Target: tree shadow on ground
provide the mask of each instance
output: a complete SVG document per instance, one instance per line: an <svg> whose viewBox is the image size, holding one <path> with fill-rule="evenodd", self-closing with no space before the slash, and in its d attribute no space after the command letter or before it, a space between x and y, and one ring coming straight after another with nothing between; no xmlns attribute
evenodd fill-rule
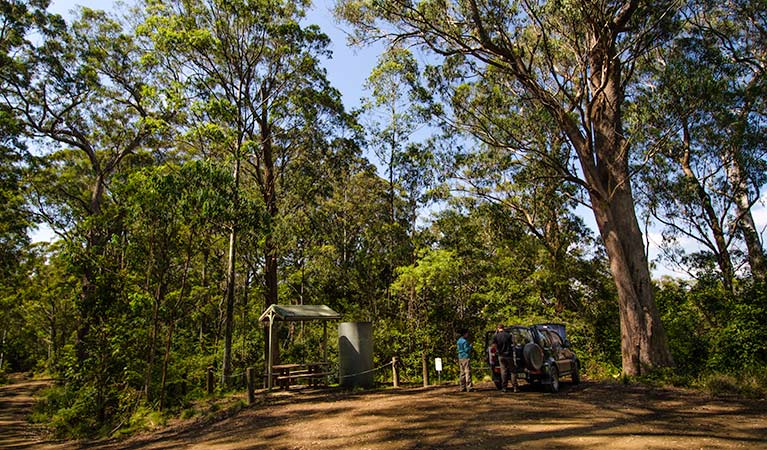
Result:
<svg viewBox="0 0 767 450"><path fill-rule="evenodd" d="M546 394L525 385L519 394L502 394L484 384L474 393L458 393L454 386L349 392L331 389L307 389L261 395L260 402L216 423L190 424L126 441L100 442L98 448L143 449L155 448L172 449L195 447L251 449L313 448L330 449L366 448L379 449L447 449L550 448L581 449L598 447L645 448L767 448L767 403L763 401L715 400L696 392L604 383L584 383L575 387L565 383L560 394ZM80 448L95 448L93 443Z"/></svg>

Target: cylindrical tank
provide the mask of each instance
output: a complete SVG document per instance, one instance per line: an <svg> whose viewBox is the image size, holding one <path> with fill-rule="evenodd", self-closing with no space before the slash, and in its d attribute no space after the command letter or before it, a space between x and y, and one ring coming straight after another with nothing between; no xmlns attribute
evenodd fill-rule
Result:
<svg viewBox="0 0 767 450"><path fill-rule="evenodd" d="M374 386L373 359L373 335L371 322L345 322L339 324L339 372L341 387L357 387L370 388Z"/></svg>

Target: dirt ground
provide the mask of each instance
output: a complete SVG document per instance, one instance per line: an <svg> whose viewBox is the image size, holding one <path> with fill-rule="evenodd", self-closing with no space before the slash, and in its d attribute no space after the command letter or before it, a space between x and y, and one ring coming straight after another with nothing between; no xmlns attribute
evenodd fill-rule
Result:
<svg viewBox="0 0 767 450"><path fill-rule="evenodd" d="M575 386L564 383L560 394L548 394L526 386L518 393L500 394L489 384L480 384L474 393L459 393L455 386L389 389L365 392L347 392L334 389L295 388L287 392L260 393L255 404L217 421L193 419L176 423L166 428L125 440L81 443L43 442L23 419L32 404L31 394L40 382L21 381L0 389L0 448L56 450L65 448L140 449L499 449L526 448L571 449L727 449L735 448L767 449L767 401L750 401L730 399L713 399L701 393L678 389L657 389L641 386L588 382Z"/></svg>
<svg viewBox="0 0 767 450"><path fill-rule="evenodd" d="M27 380L23 376L15 374L11 376L11 384L0 386L0 449L26 449L43 448L47 450L62 449L68 448L65 444L56 445L50 442L45 442L42 436L43 430L30 424L28 418L36 401L35 393L51 384L51 380Z"/></svg>

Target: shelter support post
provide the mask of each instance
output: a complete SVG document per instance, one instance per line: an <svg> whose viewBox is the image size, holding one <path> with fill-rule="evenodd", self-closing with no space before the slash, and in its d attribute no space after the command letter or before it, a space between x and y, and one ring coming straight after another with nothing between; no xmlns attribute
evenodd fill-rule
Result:
<svg viewBox="0 0 767 450"><path fill-rule="evenodd" d="M323 362L327 362L327 322L323 322L323 337L322 344Z"/></svg>

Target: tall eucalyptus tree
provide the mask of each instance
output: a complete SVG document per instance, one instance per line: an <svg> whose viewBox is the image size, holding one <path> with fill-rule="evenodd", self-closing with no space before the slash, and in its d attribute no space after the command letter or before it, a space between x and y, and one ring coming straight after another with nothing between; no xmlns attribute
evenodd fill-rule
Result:
<svg viewBox="0 0 767 450"><path fill-rule="evenodd" d="M25 147L22 141L23 127L10 106L5 101L0 101L0 204L4 205L0 213L0 298L4 305L0 319L4 324L0 333L0 340L5 343L10 328L13 326L7 315L15 308L16 299L14 294L17 277L22 276L19 261L21 251L28 242L27 231L31 221L31 214L25 207L21 179L21 164ZM29 45L28 34L40 30L44 31L51 26L55 27L57 19L43 14L48 2L33 3L35 2L1 0L0 5L0 97L5 98L13 94L11 81L22 77L27 68L23 61L16 57L18 52L23 52L25 47ZM3 367L5 348L0 348L0 371Z"/></svg>
<svg viewBox="0 0 767 450"><path fill-rule="evenodd" d="M78 18L68 27L58 19L56 27L31 37L14 56L15 63L25 68L16 76L3 79L3 106L23 128L27 142L35 145L36 151L30 152L33 169L30 181L38 220L45 220L66 242L70 269L80 278L80 290L77 302L76 362L67 368L75 375L69 386L76 394L93 402L92 420L99 426L108 420L116 400L110 386L120 364L113 333L125 306L120 300L119 285L120 253L115 247L121 224L118 215L114 215L110 186L126 161L147 145L158 149L167 124L174 115L174 100L155 87L151 71L141 60L144 50L128 25L101 12L81 8Z"/></svg>
<svg viewBox="0 0 767 450"><path fill-rule="evenodd" d="M759 281L765 277L764 249L751 210L759 200L762 186L767 182L765 159L766 148L763 142L765 110L764 96L765 80L764 15L753 10L756 5L749 2L712 3L704 1L693 3L681 34L670 44L649 55L645 62L644 85L637 90L637 107L632 109L632 133L645 143L653 161L644 177L649 211L664 224L666 241L674 254L690 260L683 250L672 246L679 235L694 240L715 258L724 288L734 294L734 280L742 265L738 257L742 252L739 243L744 241L752 276Z"/></svg>
<svg viewBox="0 0 767 450"><path fill-rule="evenodd" d="M418 64L410 51L404 48L394 47L383 53L379 58L378 63L367 79L365 86L371 94L364 99L362 110L370 119L367 128L370 135L370 144L384 171L389 184L389 196L390 222L394 225L398 220L400 215L411 216L405 212L399 214L395 205L405 168L407 148L413 144L414 135L425 126L426 110L424 106L422 88L419 84L419 75Z"/></svg>
<svg viewBox="0 0 767 450"><path fill-rule="evenodd" d="M689 41L680 41L661 56L650 57L646 85L638 90L634 107L629 115L630 131L645 150L644 155L649 162L641 173L642 199L648 214L663 227L663 240L661 244L667 259L695 276L701 265L693 263L693 258L706 265L700 258L704 253L712 255L717 265L722 283L727 292L733 293L736 264L733 260L735 235L735 228L728 225L734 221L733 201L723 194L729 190L727 178L718 155L723 141L712 114L723 102L727 82L717 78L720 67L698 64L694 55L700 45ZM694 240L703 251L691 256L674 244L681 240Z"/></svg>
<svg viewBox="0 0 767 450"><path fill-rule="evenodd" d="M232 163L236 191L243 195L242 186L253 188L259 193L266 216L262 247L265 307L278 302L278 280L279 246L274 234L282 213L280 209L280 189L289 188L281 184L288 169L302 152L327 146L323 135L338 124L343 112L338 92L330 87L319 59L328 53L328 38L315 26L301 27L299 23L309 3L278 0L210 1L171 1L149 0L145 29L157 46L156 57L173 65L184 78L193 97L190 101L199 114L191 127L194 134L206 136L208 143L217 147L206 151L221 150ZM229 228L229 263L226 296L226 328L222 379L230 375L238 227L235 221Z"/></svg>
<svg viewBox="0 0 767 450"><path fill-rule="evenodd" d="M412 243L408 242L415 232L418 208L422 206L425 188L430 182L431 164L433 156L417 138L420 131L422 135L428 120L428 96L423 88L418 63L409 49L394 46L379 56L378 62L366 80L365 87L369 93L363 100L361 112L366 121L365 125L368 136L368 144L372 149L388 183L388 204L389 214L388 229L382 237L387 244L383 258L389 265L382 277L387 286L393 282L396 266L413 263ZM392 295L387 287L387 300Z"/></svg>
<svg viewBox="0 0 767 450"><path fill-rule="evenodd" d="M498 89L520 99L520 105L505 114L525 115L526 107L543 111L550 119L555 131L564 134L580 166L568 178L586 190L600 233L605 245L618 292L621 323L623 371L627 374L634 375L673 363L655 302L643 239L636 215L629 163L631 140L624 132L623 111L627 90L632 85L635 60L664 37L666 22L675 16L677 2L645 2L634 0L602 2L584 1L486 1L482 0L420 1L391 0L375 1L339 0L337 12L356 26L360 40L388 37L395 41L410 41L423 45L444 61L441 68L453 85L463 85L463 91L480 88L472 80L495 79L486 88ZM506 148L519 149L512 140Z"/></svg>
<svg viewBox="0 0 767 450"><path fill-rule="evenodd" d="M703 0L696 3L690 17L692 41L699 46L695 52L700 64L717 66L716 79L724 86L722 98L723 102L718 109L711 112L712 120L720 129L719 155L725 169L730 187L729 194L736 207L735 225L740 232L746 245L751 272L756 279L764 281L767 277L767 261L760 232L753 217L752 208L760 199L761 188L767 181L766 147L763 138L765 130L764 122L767 115L764 92L767 87L767 14L761 1L726 2L714 2Z"/></svg>

